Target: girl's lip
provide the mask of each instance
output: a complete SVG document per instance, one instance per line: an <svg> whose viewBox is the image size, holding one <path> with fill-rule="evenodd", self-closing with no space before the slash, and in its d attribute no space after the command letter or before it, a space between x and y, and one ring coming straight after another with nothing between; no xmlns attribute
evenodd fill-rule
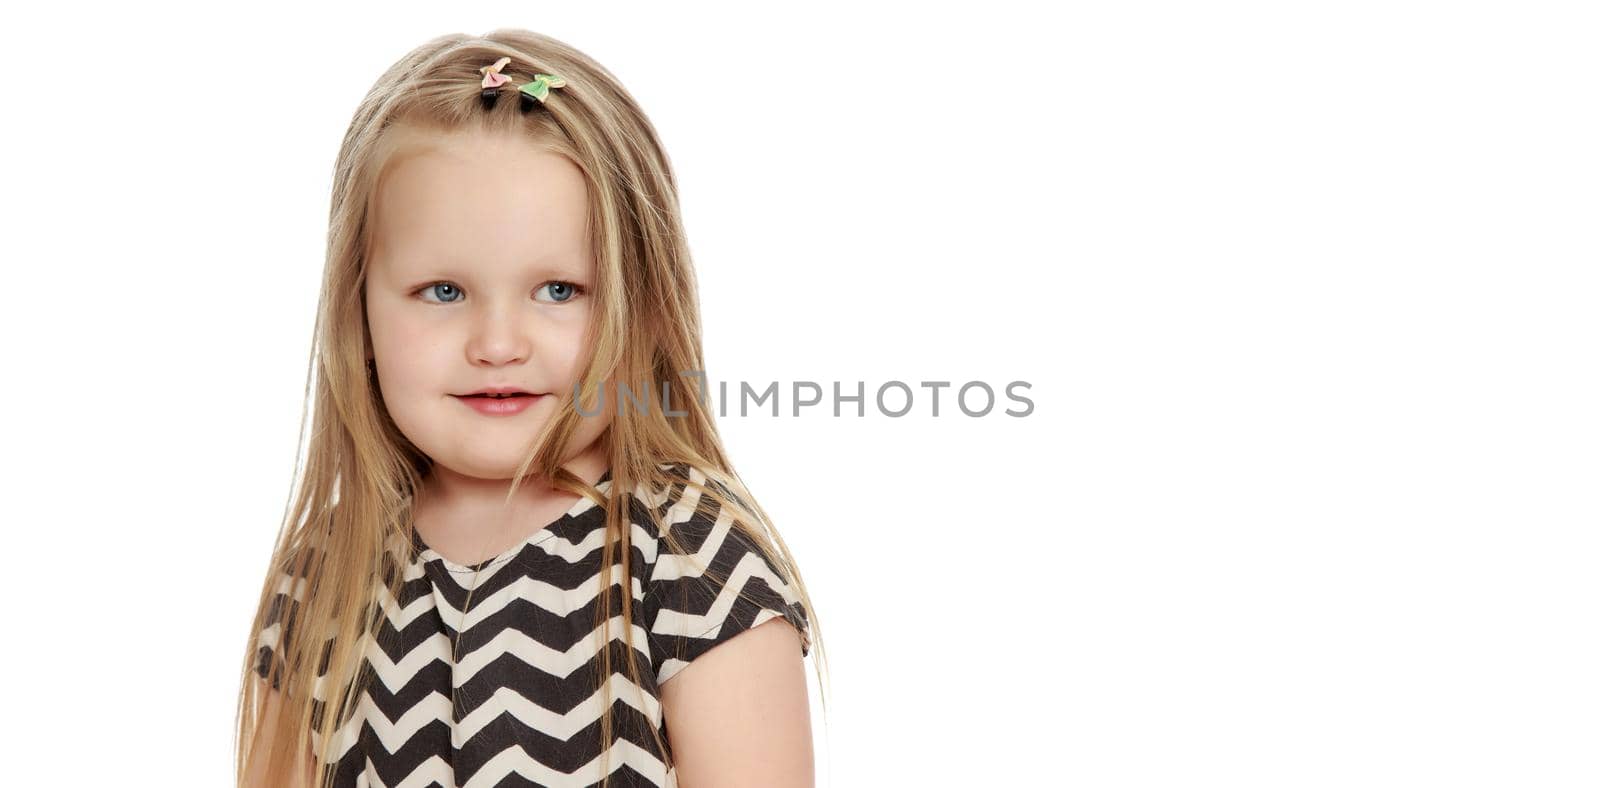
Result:
<svg viewBox="0 0 1600 788"><path fill-rule="evenodd" d="M468 396L498 394L534 394L531 392L515 387L492 387L475 391L465 395L456 395L459 396Z"/></svg>
<svg viewBox="0 0 1600 788"><path fill-rule="evenodd" d="M514 415L528 409L545 395L529 395L498 398L484 396L456 395L457 399L482 414L495 416Z"/></svg>

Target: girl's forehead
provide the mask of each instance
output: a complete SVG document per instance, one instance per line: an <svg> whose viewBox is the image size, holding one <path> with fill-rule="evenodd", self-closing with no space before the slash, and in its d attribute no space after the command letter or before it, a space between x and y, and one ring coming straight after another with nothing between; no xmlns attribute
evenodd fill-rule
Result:
<svg viewBox="0 0 1600 788"><path fill-rule="evenodd" d="M409 138L394 147L373 190L371 208L375 246L403 259L414 253L436 260L439 255L512 257L525 260L583 255L588 245L588 193L582 171L566 157L511 134L493 134L477 132Z"/></svg>

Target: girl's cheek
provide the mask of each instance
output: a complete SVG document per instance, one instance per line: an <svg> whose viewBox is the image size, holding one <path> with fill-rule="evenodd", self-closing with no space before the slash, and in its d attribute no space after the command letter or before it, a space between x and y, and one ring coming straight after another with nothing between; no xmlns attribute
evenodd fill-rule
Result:
<svg viewBox="0 0 1600 788"><path fill-rule="evenodd" d="M567 333L563 340L560 355L560 368L569 379L575 378L579 371L578 367L586 349L582 345L585 339L586 333L581 328Z"/></svg>

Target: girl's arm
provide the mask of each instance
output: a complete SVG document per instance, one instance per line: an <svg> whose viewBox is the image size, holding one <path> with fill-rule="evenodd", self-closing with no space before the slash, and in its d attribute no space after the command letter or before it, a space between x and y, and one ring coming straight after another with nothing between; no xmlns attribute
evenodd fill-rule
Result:
<svg viewBox="0 0 1600 788"><path fill-rule="evenodd" d="M775 788L812 788L815 779L807 688L798 632L786 619L772 619L732 638L701 655L660 686L659 690L680 788L744 788L755 784Z"/></svg>
<svg viewBox="0 0 1600 788"><path fill-rule="evenodd" d="M258 691L265 699L266 707L262 725L256 730L252 747L252 761L241 788L313 788L316 779L309 737L300 753L300 760L296 765L294 781L282 786L269 786L266 780L267 755L273 742L273 728L280 709L280 693L272 689L265 679L258 679Z"/></svg>

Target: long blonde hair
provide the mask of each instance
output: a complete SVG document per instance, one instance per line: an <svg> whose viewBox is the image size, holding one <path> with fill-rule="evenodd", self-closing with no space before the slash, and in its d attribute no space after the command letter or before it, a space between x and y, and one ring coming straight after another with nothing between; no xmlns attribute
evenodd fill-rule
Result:
<svg viewBox="0 0 1600 788"><path fill-rule="evenodd" d="M371 196L397 146L388 131L399 124L443 132L479 130L519 134L569 158L585 174L598 277L593 314L595 338L580 376L582 399L569 392L519 469L511 493L527 474L542 476L559 489L590 498L607 511L596 621L602 643L609 642L613 561L630 553L630 519L632 491L686 483L667 469L679 463L699 468L710 484L689 483L733 515L735 525L758 541L802 600L816 645L819 687L826 715L826 659L818 616L791 553L729 463L707 404L686 389L684 371L704 371L695 276L681 225L675 180L653 127L619 80L590 57L551 36L504 28L479 37L456 34L437 37L405 55L381 76L362 100L345 134L335 167L324 272L305 389L312 425L307 448L304 409L298 464L248 640L237 713L236 782L261 767L271 785L285 784L309 732L318 735L319 785L330 784L337 759L332 740L364 691L362 660L381 614L379 589L398 599L402 581L391 546L407 543L412 499L432 463L391 421L365 362L370 343L362 294L367 270ZM613 480L605 493L559 465L581 417L574 406L594 412L593 396L610 380L627 381L634 392L670 381L670 408L616 408L602 440ZM479 102L480 67L509 56L503 72L519 85L538 73L559 75L567 82L536 111L523 113L509 94L488 111ZM279 626L272 675L281 712L271 719L257 675L258 639L277 622L272 607L282 575L300 578L293 614ZM627 672L641 688L629 593L621 593L622 629L629 646ZM610 649L601 648L600 683L606 690L601 732L603 750L611 750ZM267 753L251 746L262 726L269 726L273 745ZM630 562L623 560L621 589L632 589ZM669 753L654 730L658 756L670 766ZM660 533L677 547L669 529Z"/></svg>

